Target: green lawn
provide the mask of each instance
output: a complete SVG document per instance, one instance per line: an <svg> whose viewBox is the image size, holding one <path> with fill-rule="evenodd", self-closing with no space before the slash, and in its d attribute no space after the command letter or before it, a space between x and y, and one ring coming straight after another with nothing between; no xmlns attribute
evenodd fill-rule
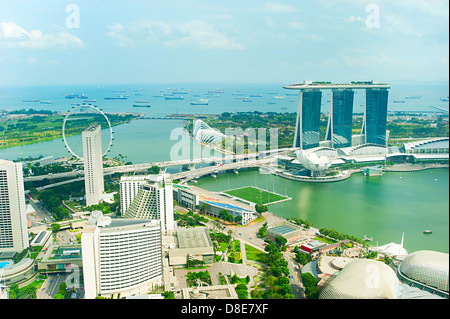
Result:
<svg viewBox="0 0 450 319"><path fill-rule="evenodd" d="M266 263L266 253L259 250L249 245L245 244L246 254L248 260L258 261L261 262Z"/></svg>
<svg viewBox="0 0 450 319"><path fill-rule="evenodd" d="M245 187L237 189L230 190L224 191L224 193L258 204L266 204L278 201L285 199L288 199L288 197L283 196L264 190L253 187Z"/></svg>

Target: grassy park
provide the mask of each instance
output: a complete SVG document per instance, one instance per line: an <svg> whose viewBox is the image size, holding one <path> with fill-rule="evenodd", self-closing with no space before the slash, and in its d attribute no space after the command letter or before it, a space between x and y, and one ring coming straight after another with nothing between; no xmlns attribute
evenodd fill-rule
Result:
<svg viewBox="0 0 450 319"><path fill-rule="evenodd" d="M230 190L225 191L223 192L232 196L246 200L256 204L260 204L264 205L283 200L289 199L289 197L284 196L271 192L254 187L246 187Z"/></svg>

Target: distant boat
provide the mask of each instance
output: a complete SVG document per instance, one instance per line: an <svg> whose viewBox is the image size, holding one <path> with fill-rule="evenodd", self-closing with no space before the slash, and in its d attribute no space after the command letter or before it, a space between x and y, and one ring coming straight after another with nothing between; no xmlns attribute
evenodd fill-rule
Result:
<svg viewBox="0 0 450 319"><path fill-rule="evenodd" d="M421 99L421 96L419 95L412 95L405 97L405 99Z"/></svg>
<svg viewBox="0 0 450 319"><path fill-rule="evenodd" d="M209 104L209 100L207 99L200 99L196 101L192 101L191 104L192 105L207 105Z"/></svg>
<svg viewBox="0 0 450 319"><path fill-rule="evenodd" d="M250 97L262 97L262 95L258 94L253 94L255 95L250 95Z"/></svg>
<svg viewBox="0 0 450 319"><path fill-rule="evenodd" d="M84 100L84 102L96 102L96 99L91 99L93 100Z"/></svg>
<svg viewBox="0 0 450 319"><path fill-rule="evenodd" d="M181 96L165 96L165 99L168 100L182 100L185 98Z"/></svg>
<svg viewBox="0 0 450 319"><path fill-rule="evenodd" d="M133 104L133 107L151 107L151 104L149 103L145 103L147 104Z"/></svg>
<svg viewBox="0 0 450 319"><path fill-rule="evenodd" d="M54 104L50 101L40 101L40 104Z"/></svg>
<svg viewBox="0 0 450 319"><path fill-rule="evenodd" d="M224 93L224 90L222 89L217 89L214 91L208 91L208 93Z"/></svg>
<svg viewBox="0 0 450 319"><path fill-rule="evenodd" d="M430 234L433 232L430 230L426 230L422 232L425 234Z"/></svg>
<svg viewBox="0 0 450 319"><path fill-rule="evenodd" d="M136 100L135 103L149 103L149 101L147 100Z"/></svg>
<svg viewBox="0 0 450 319"><path fill-rule="evenodd" d="M125 100L129 98L126 96L121 96L123 95L116 97L106 97L103 99L110 100L117 99L121 100Z"/></svg>
<svg viewBox="0 0 450 319"><path fill-rule="evenodd" d="M393 103L405 103L405 101L403 100L397 100L393 101Z"/></svg>
<svg viewBox="0 0 450 319"><path fill-rule="evenodd" d="M40 102L40 101L36 99L31 99L33 100L22 100L22 102Z"/></svg>
<svg viewBox="0 0 450 319"><path fill-rule="evenodd" d="M447 102L449 102L449 97L445 98L441 98L440 101Z"/></svg>
<svg viewBox="0 0 450 319"><path fill-rule="evenodd" d="M71 93L73 94L67 94L66 93L65 98L70 99L76 99L80 98L87 99L88 97L84 94L75 94Z"/></svg>
<svg viewBox="0 0 450 319"><path fill-rule="evenodd" d="M268 104L278 104L275 102L269 101Z"/></svg>
<svg viewBox="0 0 450 319"><path fill-rule="evenodd" d="M241 101L245 102L252 102L252 100L247 98L246 98Z"/></svg>
<svg viewBox="0 0 450 319"><path fill-rule="evenodd" d="M282 107L281 109L288 109L286 107Z"/></svg>
<svg viewBox="0 0 450 319"><path fill-rule="evenodd" d="M276 96L273 98L278 99L283 99L286 97L284 96Z"/></svg>

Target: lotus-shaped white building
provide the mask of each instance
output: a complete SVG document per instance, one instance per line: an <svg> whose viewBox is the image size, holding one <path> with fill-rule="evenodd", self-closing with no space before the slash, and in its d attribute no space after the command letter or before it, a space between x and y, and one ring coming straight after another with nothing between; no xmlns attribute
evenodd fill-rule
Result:
<svg viewBox="0 0 450 319"><path fill-rule="evenodd" d="M196 120L194 124L193 132L193 136L194 140L199 141L197 142L208 144L221 142L226 136L223 134L213 129L201 120Z"/></svg>
<svg viewBox="0 0 450 319"><path fill-rule="evenodd" d="M316 153L310 152L308 152L304 150L300 150L296 152L296 154L297 158L301 165L303 165L306 169L310 170L314 175L315 172L319 173L323 172L328 169L331 165L332 163L328 157L326 156L321 156L319 157Z"/></svg>

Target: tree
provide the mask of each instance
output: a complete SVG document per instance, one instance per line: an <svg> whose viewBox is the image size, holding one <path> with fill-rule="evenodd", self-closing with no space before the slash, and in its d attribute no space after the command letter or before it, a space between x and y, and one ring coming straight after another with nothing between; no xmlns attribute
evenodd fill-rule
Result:
<svg viewBox="0 0 450 319"><path fill-rule="evenodd" d="M52 232L55 233L59 232L61 228L60 224L56 223L53 223L51 227L52 227Z"/></svg>
<svg viewBox="0 0 450 319"><path fill-rule="evenodd" d="M262 213L267 211L267 209L268 211L267 206L260 204L256 204L255 207L256 212L260 214L262 214Z"/></svg>
<svg viewBox="0 0 450 319"><path fill-rule="evenodd" d="M282 236L279 236L275 238L275 240L277 244L280 248L284 246L287 242L287 239Z"/></svg>

